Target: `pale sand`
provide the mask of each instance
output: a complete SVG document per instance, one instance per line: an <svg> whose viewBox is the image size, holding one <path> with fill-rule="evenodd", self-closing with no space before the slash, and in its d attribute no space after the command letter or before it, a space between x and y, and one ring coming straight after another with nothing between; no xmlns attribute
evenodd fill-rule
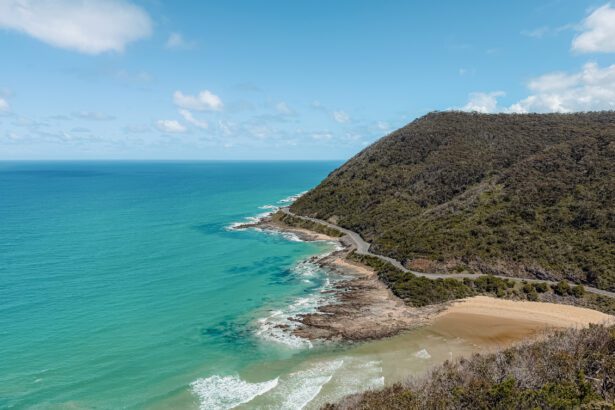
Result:
<svg viewBox="0 0 615 410"><path fill-rule="evenodd" d="M504 300L483 296L477 296L452 303L448 308L437 315L433 320L431 327L433 331L447 337L459 337L480 345L507 345L528 336L543 333L546 329L577 327L583 327L593 323L612 323L614 318L607 314L586 308L557 304L538 302Z"/></svg>
<svg viewBox="0 0 615 410"><path fill-rule="evenodd" d="M477 296L454 302L443 312L437 316L441 317L455 313L463 313L508 319L542 323L551 327L579 327L586 326L592 323L603 323L612 320L613 316L594 310L575 306L542 302L516 301L495 298L484 296Z"/></svg>

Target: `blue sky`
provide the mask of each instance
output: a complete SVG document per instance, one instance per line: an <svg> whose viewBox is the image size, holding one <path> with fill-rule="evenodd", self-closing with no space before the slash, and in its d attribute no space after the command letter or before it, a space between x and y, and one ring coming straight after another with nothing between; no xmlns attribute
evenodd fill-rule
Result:
<svg viewBox="0 0 615 410"><path fill-rule="evenodd" d="M385 134L430 111L456 109L490 112L541 112L615 109L615 5L601 1L394 1L257 1L0 0L0 159L346 159Z"/></svg>

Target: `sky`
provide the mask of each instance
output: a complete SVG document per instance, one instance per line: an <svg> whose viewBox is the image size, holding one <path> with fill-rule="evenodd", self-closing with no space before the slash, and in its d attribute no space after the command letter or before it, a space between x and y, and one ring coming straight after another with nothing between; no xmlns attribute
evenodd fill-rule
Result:
<svg viewBox="0 0 615 410"><path fill-rule="evenodd" d="M486 112L565 112L615 109L615 3L589 0L442 1L284 0L241 1L83 0L0 0L0 160L118 159L203 160L341 160L349 158L374 141L432 110L460 110Z"/></svg>

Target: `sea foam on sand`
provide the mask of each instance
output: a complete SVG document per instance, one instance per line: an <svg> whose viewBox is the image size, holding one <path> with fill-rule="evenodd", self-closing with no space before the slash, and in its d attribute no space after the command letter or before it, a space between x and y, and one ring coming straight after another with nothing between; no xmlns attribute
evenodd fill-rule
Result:
<svg viewBox="0 0 615 410"><path fill-rule="evenodd" d="M278 385L278 378L260 383L249 383L235 376L219 376L215 375L210 377L199 379L191 383L192 392L200 399L199 407L203 410L220 410L231 409L252 400L256 397L265 393L274 388Z"/></svg>

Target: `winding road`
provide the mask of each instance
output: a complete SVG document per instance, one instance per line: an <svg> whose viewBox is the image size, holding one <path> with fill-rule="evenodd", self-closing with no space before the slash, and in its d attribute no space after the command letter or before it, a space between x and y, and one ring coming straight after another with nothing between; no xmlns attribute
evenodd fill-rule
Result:
<svg viewBox="0 0 615 410"><path fill-rule="evenodd" d="M288 207L284 207L279 210L290 216L317 223L342 232L347 240L355 248L355 252L359 254L372 256L390 263L397 268L405 272L409 272L415 275L431 279L438 279L451 278L455 279L474 278L487 275L481 273L471 274L456 273L448 274L425 273L410 270L405 267L397 260L387 256L373 253L369 250L371 244L363 239L358 233L320 219L303 216L292 213ZM557 284L557 282L544 280L519 278L496 275L492 275L499 278L511 280L519 282L526 281L532 283L536 283L543 282L549 284ZM586 291L600 295L615 298L615 292L584 286Z"/></svg>

